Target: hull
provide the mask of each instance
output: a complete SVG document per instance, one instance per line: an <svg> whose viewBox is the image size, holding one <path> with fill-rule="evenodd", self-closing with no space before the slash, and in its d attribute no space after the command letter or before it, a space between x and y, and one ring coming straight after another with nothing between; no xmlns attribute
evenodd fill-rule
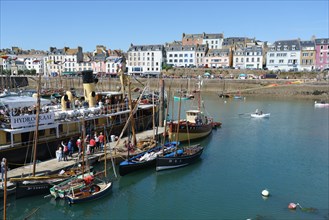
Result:
<svg viewBox="0 0 329 220"><path fill-rule="evenodd" d="M112 187L112 183L110 182L111 183L106 183L94 184L91 186L92 188L95 186L99 187L99 191L91 192L89 187L84 190L89 190L86 192L80 191L82 192L77 193L73 196L74 195L70 195L66 196L67 199L69 204L75 204L90 201L95 200L101 198L105 196L111 191Z"/></svg>
<svg viewBox="0 0 329 220"><path fill-rule="evenodd" d="M193 163L199 159L203 152L203 147L199 146L198 146L193 153L186 155L182 155L159 157L156 160L156 171L159 171L169 169L173 169L183 167Z"/></svg>
<svg viewBox="0 0 329 220"><path fill-rule="evenodd" d="M141 153L131 158L120 163L119 168L119 174L122 176L142 169L146 169L151 167L155 167L156 163L156 157L155 155L162 152L162 148L161 146L157 146L147 151ZM144 160L140 161L140 157L141 158L145 157L146 154L153 154L154 158L148 160ZM165 145L165 151L169 151L171 147L172 148L176 146L176 143L173 144L169 143Z"/></svg>
<svg viewBox="0 0 329 220"><path fill-rule="evenodd" d="M193 140L205 137L209 135L212 131L213 127L213 124L212 123L201 125L197 125L189 123L188 128L186 127L186 123L184 124L180 123L181 126L180 126L179 130L178 141L182 141L181 142L189 140ZM176 139L177 131L177 123L172 123L170 124L169 125L169 129L168 134L169 132L169 138L172 140L178 140Z"/></svg>
<svg viewBox="0 0 329 220"><path fill-rule="evenodd" d="M193 97L180 97L174 96L174 100L176 101L183 100L189 100Z"/></svg>
<svg viewBox="0 0 329 220"><path fill-rule="evenodd" d="M315 102L314 107L321 108L325 107L329 107L329 103L316 103Z"/></svg>
<svg viewBox="0 0 329 220"><path fill-rule="evenodd" d="M53 187L53 184L49 190L50 194L56 199L57 198L64 198L65 196L65 195L69 194L72 189L74 190L79 189L85 186L86 186L85 182L83 179L83 175L79 175L78 177L71 178L67 180L63 181ZM84 174L84 177L93 175L93 172L88 173Z"/></svg>
<svg viewBox="0 0 329 220"><path fill-rule="evenodd" d="M49 181L29 182L25 184L21 182L16 182L16 199L34 196L39 195L44 195L49 194L49 189L54 185L52 184L57 184L62 181L64 180L62 179L60 180L56 180L52 182L50 181Z"/></svg>
<svg viewBox="0 0 329 220"><path fill-rule="evenodd" d="M251 117L254 118L269 118L270 117L270 113L266 113L268 114L251 114Z"/></svg>

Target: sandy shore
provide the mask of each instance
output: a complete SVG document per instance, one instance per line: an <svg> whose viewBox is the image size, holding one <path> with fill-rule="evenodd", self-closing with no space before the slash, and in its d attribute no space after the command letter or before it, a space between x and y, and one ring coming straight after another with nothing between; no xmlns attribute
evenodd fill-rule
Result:
<svg viewBox="0 0 329 220"><path fill-rule="evenodd" d="M241 93L241 95L250 96L260 95L261 96L291 96L300 98L329 100L329 81L325 80L318 81L313 79L312 80L298 79L251 79L247 80L227 79L224 80L217 78L215 79L203 79L202 91L206 92L210 92L236 94ZM42 79L42 84L43 88L47 87L54 88L63 88L68 91L71 88L75 88L78 92L82 92L82 82L81 78L70 78L62 77L61 79L57 78L53 78L46 80ZM188 87L192 90L196 89L198 80L194 78L189 80L188 79L176 78L172 79L166 78L164 79L166 90L168 91L170 85L173 92L181 88L187 89ZM116 90L120 90L120 81L116 78L101 78L96 85L96 91ZM159 80L154 78L150 79L138 78L139 81L132 79L132 88L143 88L143 85L149 85L151 89L155 89L159 88ZM28 88L32 89L36 89L36 80L29 78L29 84Z"/></svg>

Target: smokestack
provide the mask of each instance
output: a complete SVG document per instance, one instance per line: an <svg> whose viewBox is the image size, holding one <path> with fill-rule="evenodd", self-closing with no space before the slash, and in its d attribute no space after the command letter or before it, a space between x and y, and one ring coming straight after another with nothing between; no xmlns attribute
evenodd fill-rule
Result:
<svg viewBox="0 0 329 220"><path fill-rule="evenodd" d="M98 81L98 79L94 77L93 72L92 70L85 70L87 71L82 71L82 77L84 92L85 102L86 100L89 104L89 107L92 107L96 105L96 100L95 85Z"/></svg>

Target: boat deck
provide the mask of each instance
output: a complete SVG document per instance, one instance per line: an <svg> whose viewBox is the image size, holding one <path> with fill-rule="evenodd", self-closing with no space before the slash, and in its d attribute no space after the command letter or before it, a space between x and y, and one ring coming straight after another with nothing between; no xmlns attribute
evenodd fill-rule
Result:
<svg viewBox="0 0 329 220"><path fill-rule="evenodd" d="M62 161L58 162L56 158L51 159L46 161L40 162L36 164L36 173L41 174L45 173L52 174L57 173L64 169L70 168L77 164L78 158L77 152L75 152L72 158L68 157L68 161ZM127 157L127 152L124 146L124 141L128 139L127 137L123 137L117 145L114 150L113 148L117 142L111 142L107 144L107 159L110 159L110 153L112 153L112 157L117 165L119 163ZM32 174L33 168L33 164L28 165L8 170L7 175L7 180L13 177L17 177L28 176ZM104 152L96 152L93 154L88 156L88 160L90 164L92 164L104 158ZM136 134L137 141L147 139L153 137L153 130L147 130ZM164 127L158 127L158 136L164 132ZM8 181L7 183L7 187L10 187L14 184ZM134 154L130 153L130 156L141 152L137 149ZM2 189L2 185L0 181L0 189Z"/></svg>

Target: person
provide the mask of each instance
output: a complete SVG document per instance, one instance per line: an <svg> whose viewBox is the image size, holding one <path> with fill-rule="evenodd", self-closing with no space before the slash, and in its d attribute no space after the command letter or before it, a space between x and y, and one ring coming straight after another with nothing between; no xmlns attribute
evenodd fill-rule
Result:
<svg viewBox="0 0 329 220"><path fill-rule="evenodd" d="M71 138L68 143L68 156L71 157L72 157L74 149L73 142L73 138Z"/></svg>
<svg viewBox="0 0 329 220"><path fill-rule="evenodd" d="M100 148L101 151L105 150L104 149L104 136L102 132L100 132L100 135L98 136Z"/></svg>
<svg viewBox="0 0 329 220"><path fill-rule="evenodd" d="M95 138L91 138L89 142L90 152L92 155L94 152L94 150L96 143L94 139Z"/></svg>
<svg viewBox="0 0 329 220"><path fill-rule="evenodd" d="M99 138L97 132L95 132L94 135L95 145L95 149L98 150L99 150Z"/></svg>
<svg viewBox="0 0 329 220"><path fill-rule="evenodd" d="M4 158L2 158L1 165L1 175L2 185L3 185L5 173L6 171L6 159Z"/></svg>
<svg viewBox="0 0 329 220"><path fill-rule="evenodd" d="M82 148L81 137L79 137L76 142L76 146L78 147L78 154L80 154L82 150Z"/></svg>
<svg viewBox="0 0 329 220"><path fill-rule="evenodd" d="M68 161L67 157L68 155L68 148L67 144L62 141L61 143L63 147L63 161Z"/></svg>
<svg viewBox="0 0 329 220"><path fill-rule="evenodd" d="M56 157L58 160L59 163L62 159L62 147L59 146L57 150L56 151Z"/></svg>

